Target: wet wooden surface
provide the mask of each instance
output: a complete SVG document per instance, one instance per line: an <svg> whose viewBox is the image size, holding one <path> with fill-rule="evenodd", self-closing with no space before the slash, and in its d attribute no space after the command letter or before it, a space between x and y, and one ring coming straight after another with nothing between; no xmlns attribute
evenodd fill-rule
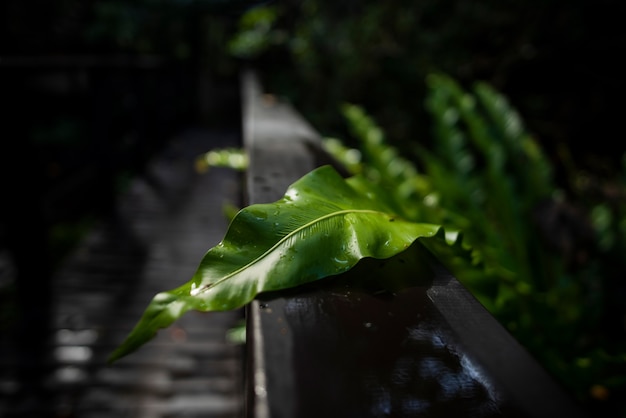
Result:
<svg viewBox="0 0 626 418"><path fill-rule="evenodd" d="M194 171L193 161L197 155L214 147L240 145L238 133L189 130L174 138L168 147L151 162L146 176L132 180L127 191L119 200L116 219L100 223L53 276L50 319L51 328L45 343L43 369L34 371L39 382L20 381L19 366L30 362L21 353L15 339L28 330L3 331L0 337L0 417L217 417L232 418L241 416L243 409L243 347L227 339L227 332L238 324L244 314L240 311L206 314L191 312L137 351L111 365L106 365L106 358L134 326L150 300L157 292L174 288L190 279L205 251L220 241L228 227L222 205L229 203L241 205L241 181L239 173L226 169L215 169L201 175Z"/></svg>
<svg viewBox="0 0 626 418"><path fill-rule="evenodd" d="M247 338L248 368L246 416L250 418L385 417L501 417L532 418L561 416L581 417L580 410L554 381L512 337L432 255L419 246L414 246L401 255L400 265L411 261L416 268L427 269L425 281L412 279L410 269L403 288L390 291L361 287L363 277L393 279L399 269L387 268L380 262L363 261L340 279L330 278L291 291L262 295L247 308ZM288 185L321 164L320 137L288 104L264 94L255 73L251 72L243 78L244 138L252 163L247 174L248 203L265 203L280 199Z"/></svg>

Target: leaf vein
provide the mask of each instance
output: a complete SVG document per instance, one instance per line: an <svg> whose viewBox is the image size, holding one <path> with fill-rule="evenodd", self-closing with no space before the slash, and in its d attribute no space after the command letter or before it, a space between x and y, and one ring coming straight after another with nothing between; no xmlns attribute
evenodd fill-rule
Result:
<svg viewBox="0 0 626 418"><path fill-rule="evenodd" d="M204 293L227 280L235 276L266 257L281 245L296 235L301 231L311 227L335 216L340 216L351 213L368 213L386 216L390 215L383 212L367 209L346 209L324 215L299 227L288 233L262 254L247 264L226 275L222 278L213 282L194 289L190 295L195 296Z"/></svg>

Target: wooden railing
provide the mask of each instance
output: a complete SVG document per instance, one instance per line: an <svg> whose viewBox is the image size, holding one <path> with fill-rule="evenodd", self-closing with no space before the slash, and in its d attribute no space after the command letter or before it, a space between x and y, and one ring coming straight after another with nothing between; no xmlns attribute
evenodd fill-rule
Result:
<svg viewBox="0 0 626 418"><path fill-rule="evenodd" d="M528 353L472 295L433 256L426 261L435 273L432 282L382 297L357 287L327 281L292 291L260 296L247 307L247 393L246 416L255 418L358 417L583 417L580 408ZM264 93L254 71L246 71L242 77L242 93L244 145L250 158L246 189L248 204L271 202L280 199L290 184L317 166L331 161L321 148L320 135L286 102Z"/></svg>

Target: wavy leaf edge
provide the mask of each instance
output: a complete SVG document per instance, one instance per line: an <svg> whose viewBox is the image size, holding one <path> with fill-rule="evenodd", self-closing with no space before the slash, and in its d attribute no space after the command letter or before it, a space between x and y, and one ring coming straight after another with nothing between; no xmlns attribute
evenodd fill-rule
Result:
<svg viewBox="0 0 626 418"><path fill-rule="evenodd" d="M272 203L253 204L240 210L230 223L223 240L207 251L191 280L172 290L160 292L154 296L138 322L125 339L109 356L108 363L112 363L133 352L155 337L158 331L169 326L190 310L204 312L236 309L245 306L261 293L287 289L348 271L364 258L389 258L403 251L418 239L437 237L450 245L459 244L460 234L444 230L440 225L405 221L376 199L380 195L374 190L363 190L363 183L357 175L344 179L330 166L322 166L306 174L291 185L281 199ZM313 247L319 253L327 252L324 262L320 262L318 253L314 256L294 255L299 250L305 250L311 241L298 235L333 219L337 220L345 228L327 232L328 237L315 236L318 245ZM282 210L304 211L299 216L313 216L310 221L291 225L287 222L286 232L276 226L286 227L276 222ZM245 235L251 233L250 229L267 235L254 237L256 241L245 241ZM340 235L347 230L346 240L332 240L329 234ZM259 250L257 244L272 234L269 244ZM323 206L338 209L321 215L317 213ZM374 208L343 208L355 204L369 204ZM254 267L264 263L269 265L259 267L261 276L254 277ZM242 255L250 251L248 262L241 262ZM229 263L236 267L230 272L223 273ZM345 201L333 201L332 196L345 197ZM282 256L290 251L294 253L285 261ZM224 274L216 280L212 277L217 271ZM245 246L233 245L243 238ZM304 195L300 200L293 198L300 194Z"/></svg>

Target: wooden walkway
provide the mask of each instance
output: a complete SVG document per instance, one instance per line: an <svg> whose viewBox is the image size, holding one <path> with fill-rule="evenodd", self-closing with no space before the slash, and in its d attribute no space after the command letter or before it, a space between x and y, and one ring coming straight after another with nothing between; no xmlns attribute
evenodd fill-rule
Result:
<svg viewBox="0 0 626 418"><path fill-rule="evenodd" d="M239 417L243 415L243 347L226 339L227 331L237 325L243 316L242 311L206 314L191 312L138 351L109 366L105 359L130 331L155 293L176 287L190 279L205 251L221 240L228 226L222 210L225 203L241 204L241 183L239 173L226 169L215 169L203 174L194 173L193 160L199 154L216 147L240 145L238 134L191 130L173 140L168 148L152 162L147 175L133 180L127 193L120 198L117 221L106 222L94 229L53 278L53 303L51 340L46 344L50 367L44 376L45 396L25 396L20 390L24 384L15 377L15 366L21 358L11 338L0 335L0 417L117 417L147 418L168 417Z"/></svg>

